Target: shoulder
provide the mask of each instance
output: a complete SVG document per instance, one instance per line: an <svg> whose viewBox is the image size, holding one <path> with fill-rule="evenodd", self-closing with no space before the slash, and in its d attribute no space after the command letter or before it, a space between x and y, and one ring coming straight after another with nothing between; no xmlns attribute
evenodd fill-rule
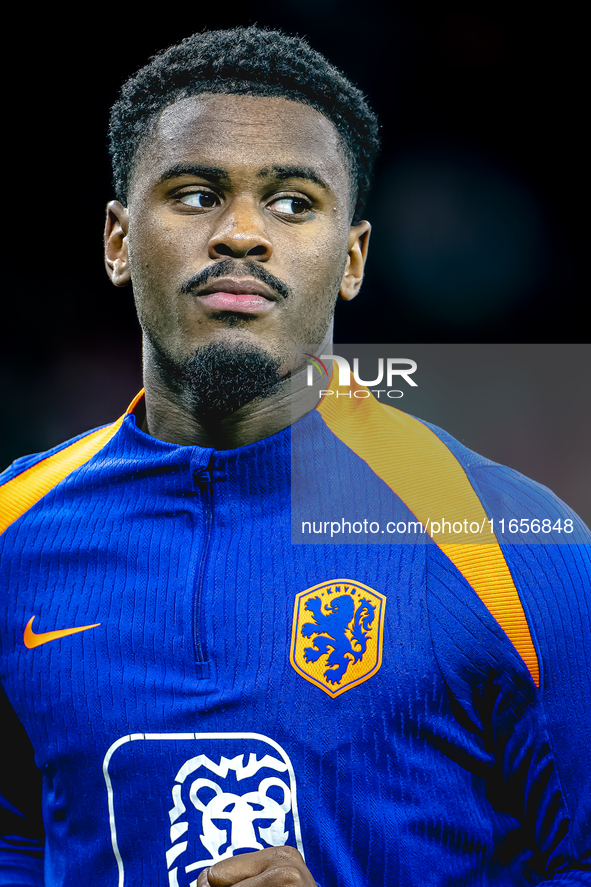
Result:
<svg viewBox="0 0 591 887"><path fill-rule="evenodd" d="M508 521L523 521L520 532L522 537L526 527L532 539L508 537L506 542L544 542L555 525L554 536L565 531L564 521L570 521L566 525L567 537L574 542L591 542L591 532L575 511L548 487L513 468L496 462L468 448L443 429L422 420L417 420L437 437L459 463L490 517L504 522L495 526L495 532L507 536ZM551 520L552 528L542 524ZM537 529L539 520L541 531Z"/></svg>
<svg viewBox="0 0 591 887"><path fill-rule="evenodd" d="M17 460L5 471L0 475L0 534L4 531L71 474L87 463L105 447L117 433L125 418L126 413L114 423L91 430L44 452L23 457Z"/></svg>
<svg viewBox="0 0 591 887"><path fill-rule="evenodd" d="M317 410L329 430L367 464L422 519L436 519L435 515L448 520L453 514L455 522L477 516L476 497L490 520L531 519L552 520L554 525L557 519L573 521L581 534L590 534L578 516L547 487L510 468L477 453L462 444L444 429L376 400L366 388L352 384L348 391L335 390L318 405ZM490 528L494 532L499 528L496 524Z"/></svg>
<svg viewBox="0 0 591 887"><path fill-rule="evenodd" d="M63 452L79 441L83 440L89 435L101 429L95 428L80 434L45 451L27 455L18 458L2 472L0 472L0 489L7 483L35 466L51 457Z"/></svg>
<svg viewBox="0 0 591 887"><path fill-rule="evenodd" d="M21 476L34 471L36 476L53 472L57 465L67 464L69 459L73 459L72 464L82 464L103 448L119 430L127 416L134 413L134 411L143 400L144 390L142 389L134 398L123 414L112 423L91 429L80 434L45 451L21 457L15 460L10 466L0 473L0 498L4 487Z"/></svg>

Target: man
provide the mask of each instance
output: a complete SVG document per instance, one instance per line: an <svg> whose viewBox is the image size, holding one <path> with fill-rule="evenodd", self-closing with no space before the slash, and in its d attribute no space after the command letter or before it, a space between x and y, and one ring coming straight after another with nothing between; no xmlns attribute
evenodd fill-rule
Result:
<svg viewBox="0 0 591 887"><path fill-rule="evenodd" d="M589 879L589 671L585 661L588 626L589 535L573 513L544 488L465 449L440 430L379 404L364 387L336 373L323 392L308 384L307 363L330 353L334 300L354 298L361 285L370 229L361 212L377 143L376 120L357 90L300 39L251 28L195 35L157 57L126 84L111 117L111 142L117 198L108 207L104 249L108 273L116 286L132 285L143 334L145 392L116 423L14 464L2 477L2 583L8 615L1 634L4 702L13 743L5 781L6 834L0 883L15 885L307 885L471 885L580 884ZM341 544L292 544L292 517L326 516L327 502L343 515ZM21 788L33 765L21 723L41 771L45 861L41 864L40 802ZM357 535L356 519L389 528L388 545ZM434 532L431 508L467 528L462 536ZM504 530L509 521L526 521L532 537L517 541ZM472 525L481 527L477 545L468 535Z"/></svg>

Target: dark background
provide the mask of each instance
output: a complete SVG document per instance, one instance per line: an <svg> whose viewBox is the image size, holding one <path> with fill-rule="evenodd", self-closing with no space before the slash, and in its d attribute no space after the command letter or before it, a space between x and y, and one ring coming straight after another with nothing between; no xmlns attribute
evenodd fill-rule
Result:
<svg viewBox="0 0 591 887"><path fill-rule="evenodd" d="M117 290L107 281L102 262L103 207L112 196L106 141L108 110L122 82L158 50L196 30L254 23L300 33L348 74L369 98L382 123L383 146L367 216L374 225L366 279L360 297L337 310L336 342L467 343L583 343L589 338L584 314L583 197L582 87L577 36L583 26L566 7L544 9L529 0L506 3L340 3L334 0L264 0L237 16L227 6L179 3L150 12L147 7L48 7L33 16L18 11L5 46L5 198L8 202L0 370L3 429L0 442L0 469L21 454L42 450L120 415L141 385L140 338L129 290ZM576 390L569 387L568 348L560 350L562 384L542 391L533 376L517 386L500 374L501 396L492 401L490 421L506 444L514 435L515 416L526 417L513 467L532 474L526 453L545 448L535 476L584 512L591 501L588 456L591 433L587 419L590 348L573 350ZM450 431L481 452L483 444L462 427L461 418ZM512 464L505 450L484 453ZM509 404L510 421L502 414L505 394ZM537 416L527 421L533 402ZM560 403L560 428L554 409Z"/></svg>

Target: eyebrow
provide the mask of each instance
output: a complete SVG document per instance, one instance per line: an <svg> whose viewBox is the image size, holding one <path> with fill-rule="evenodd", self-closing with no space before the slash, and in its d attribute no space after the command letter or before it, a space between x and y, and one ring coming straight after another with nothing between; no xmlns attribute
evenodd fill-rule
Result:
<svg viewBox="0 0 591 887"><path fill-rule="evenodd" d="M310 181L324 190L329 190L327 183L310 167L304 166L277 165L265 168L259 171L257 178L272 178L276 180L282 180L290 178L296 178Z"/></svg>
<svg viewBox="0 0 591 887"><path fill-rule="evenodd" d="M171 179L183 176L192 176L204 179L213 183L220 183L229 184L230 177L227 171L222 168L188 163L179 162L164 170L158 180L159 184ZM274 165L260 170L257 174L257 178L264 179L284 180L293 178L306 180L312 182L325 191L331 190L327 184L311 167L292 165Z"/></svg>
<svg viewBox="0 0 591 887"><path fill-rule="evenodd" d="M218 182L229 183L229 176L226 170L217 167L200 165L191 163L185 163L179 162L164 170L158 179L158 183L162 183L173 178L184 176L192 176L201 178L213 182Z"/></svg>

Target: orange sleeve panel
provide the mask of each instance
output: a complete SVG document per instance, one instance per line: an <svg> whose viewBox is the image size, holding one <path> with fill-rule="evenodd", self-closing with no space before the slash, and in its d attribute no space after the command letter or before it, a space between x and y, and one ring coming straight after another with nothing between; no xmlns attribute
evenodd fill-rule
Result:
<svg viewBox="0 0 591 887"><path fill-rule="evenodd" d="M110 425L92 432L60 451L42 460L9 481L0 488L0 534L4 531L72 472L88 461L106 445L118 431L126 415L133 410L143 395L142 390L132 402L124 415Z"/></svg>
<svg viewBox="0 0 591 887"><path fill-rule="evenodd" d="M365 462L395 493L430 534L428 520L443 515L450 522L476 521L483 528L477 545L470 534L438 533L436 543L466 579L492 615L505 632L525 663L535 683L539 687L539 664L524 610L505 558L488 522L488 517L462 466L450 450L431 429L418 420L394 408L381 404L372 396L355 397L355 390L366 390L352 380L350 389L339 389L333 374L330 387L333 394L324 396L317 409L330 430Z"/></svg>

